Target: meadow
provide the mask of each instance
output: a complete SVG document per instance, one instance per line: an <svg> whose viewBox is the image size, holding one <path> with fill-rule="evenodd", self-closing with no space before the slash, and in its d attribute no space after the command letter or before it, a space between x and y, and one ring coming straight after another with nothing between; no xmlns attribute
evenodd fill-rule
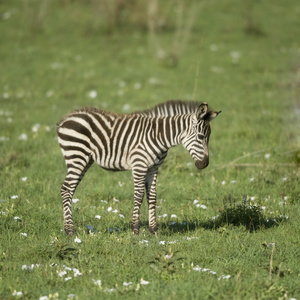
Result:
<svg viewBox="0 0 300 300"><path fill-rule="evenodd" d="M298 0L249 1L227 0L175 1L19 0L2 0L0 4L0 239L0 299L286 299L300 299L300 171L300 5ZM66 166L57 142L56 125L66 113L83 106L95 106L112 112L127 113L148 108L171 99L206 101L212 108L223 112L211 123L210 152L210 165L202 171L197 170L189 154L181 145L171 149L158 174L157 199L158 235L151 235L148 229L147 202L143 200L140 235L135 237L130 229L133 206L133 180L130 172L111 173L93 165L75 192L73 203L73 215L76 233L71 238L63 232L62 206L60 188L66 174Z"/></svg>

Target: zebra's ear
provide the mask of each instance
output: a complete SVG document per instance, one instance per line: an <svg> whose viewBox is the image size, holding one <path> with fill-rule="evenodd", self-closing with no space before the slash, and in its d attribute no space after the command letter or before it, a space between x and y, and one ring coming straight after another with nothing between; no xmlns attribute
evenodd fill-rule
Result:
<svg viewBox="0 0 300 300"><path fill-rule="evenodd" d="M203 102L198 108L196 112L196 116L197 120L203 119L206 114L208 110L208 106L206 102Z"/></svg>
<svg viewBox="0 0 300 300"><path fill-rule="evenodd" d="M219 113L220 115L221 111L217 112L218 111L212 111L214 112L210 112L208 115L207 113L206 120L209 122L214 119L214 118L218 116Z"/></svg>

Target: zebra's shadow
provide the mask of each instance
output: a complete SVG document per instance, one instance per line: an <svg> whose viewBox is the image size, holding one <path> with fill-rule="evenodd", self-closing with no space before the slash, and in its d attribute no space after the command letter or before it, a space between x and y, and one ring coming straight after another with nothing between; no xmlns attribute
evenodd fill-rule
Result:
<svg viewBox="0 0 300 300"><path fill-rule="evenodd" d="M193 232L199 229L210 230L219 230L223 228L241 227L245 227L245 229L251 233L263 229L267 229L279 226L281 224L288 221L288 217L280 215L280 217L276 217L271 219L263 218L256 220L251 219L241 220L229 219L225 219L221 217L213 219L205 220L198 220L178 222L168 222L158 223L159 232L164 233L164 232L181 233Z"/></svg>
<svg viewBox="0 0 300 300"><path fill-rule="evenodd" d="M241 227L245 227L245 229L251 233L263 229L267 229L279 226L283 223L288 221L288 217L282 215L279 217L275 217L271 219L268 219L264 217L257 219L249 218L239 219L233 218L227 215L222 215L215 218L211 218L206 220L200 219L195 219L187 221L179 222L173 221L158 221L158 234L167 235L174 233L178 233L185 234L189 232L193 232L200 229L209 230L222 230L228 228ZM121 228L106 228L107 233L120 232L126 232L131 231L131 223L127 223ZM140 232L148 232L148 221L140 221Z"/></svg>

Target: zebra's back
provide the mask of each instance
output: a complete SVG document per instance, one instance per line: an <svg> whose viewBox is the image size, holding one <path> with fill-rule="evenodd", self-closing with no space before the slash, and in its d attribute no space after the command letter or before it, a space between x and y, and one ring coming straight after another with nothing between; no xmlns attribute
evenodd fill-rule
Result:
<svg viewBox="0 0 300 300"><path fill-rule="evenodd" d="M142 149L146 147L144 143L145 139L151 139L151 131L153 128L154 118L150 118L146 116L135 114L124 115L120 114L111 114L99 109L91 108L85 108L68 114L62 121L57 124L57 130L59 141L64 157L70 160L70 158L77 160L80 159L87 162L91 158L105 169L117 171L124 170L128 170L132 169L132 157L134 153L139 147ZM150 164L159 153L150 153L148 159Z"/></svg>

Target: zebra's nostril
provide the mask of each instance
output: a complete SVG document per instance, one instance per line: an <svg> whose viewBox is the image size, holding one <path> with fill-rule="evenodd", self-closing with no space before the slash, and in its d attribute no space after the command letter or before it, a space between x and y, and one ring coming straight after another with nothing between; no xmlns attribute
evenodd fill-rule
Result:
<svg viewBox="0 0 300 300"><path fill-rule="evenodd" d="M202 169L206 168L209 164L209 156L205 156L202 161L198 160L195 163L195 165L198 169Z"/></svg>

